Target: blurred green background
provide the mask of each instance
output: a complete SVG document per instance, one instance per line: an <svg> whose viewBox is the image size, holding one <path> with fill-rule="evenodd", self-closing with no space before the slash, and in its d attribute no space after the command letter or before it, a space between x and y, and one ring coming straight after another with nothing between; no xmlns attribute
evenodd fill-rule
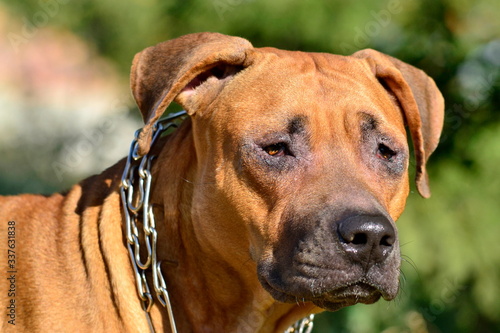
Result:
<svg viewBox="0 0 500 333"><path fill-rule="evenodd" d="M139 114L129 96L127 84L129 67L134 54L146 47L183 34L201 31L215 31L247 38L256 46L273 46L281 48L347 54L363 48L375 48L421 68L435 79L446 99L446 119L441 144L431 159L429 169L433 194L429 200L421 199L413 189L406 210L398 222L403 256L401 293L395 301L366 306L360 305L317 316L315 332L369 333L376 332L500 332L500 117L500 0L386 0L363 1L321 0L315 1L269 0L86 0L1 0L0 6L0 194L57 191L111 164L126 153L135 128L140 126Z"/></svg>

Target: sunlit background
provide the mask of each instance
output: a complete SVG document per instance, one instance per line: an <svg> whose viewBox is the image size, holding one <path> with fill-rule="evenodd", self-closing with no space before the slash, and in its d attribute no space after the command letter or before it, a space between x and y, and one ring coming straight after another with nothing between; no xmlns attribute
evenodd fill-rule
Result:
<svg viewBox="0 0 500 333"><path fill-rule="evenodd" d="M412 190L405 213L398 222L404 260L401 294L394 302L381 301L374 305L360 305L318 316L314 332L392 333L401 332L500 332L500 19L500 0L416 0L362 1L324 0L320 1L252 0L0 0L0 195L26 192L47 193L63 190L81 179L104 169L126 154L135 129L142 125L128 88L128 72L134 54L146 47L183 34L201 31L215 31L247 38L256 46L273 46L281 48L347 54L368 47L390 54L424 70L435 79L446 99L446 117L442 143L431 159L429 169L433 194L427 201Z"/></svg>

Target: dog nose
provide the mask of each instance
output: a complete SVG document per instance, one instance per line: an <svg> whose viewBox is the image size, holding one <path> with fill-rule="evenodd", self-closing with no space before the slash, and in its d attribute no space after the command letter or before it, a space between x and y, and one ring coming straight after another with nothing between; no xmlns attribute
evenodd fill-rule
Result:
<svg viewBox="0 0 500 333"><path fill-rule="evenodd" d="M376 263L381 262L386 259L391 252L396 238L396 232L390 221L385 217L381 215L356 215L345 218L338 223L338 237L345 251L354 261L366 263Z"/></svg>

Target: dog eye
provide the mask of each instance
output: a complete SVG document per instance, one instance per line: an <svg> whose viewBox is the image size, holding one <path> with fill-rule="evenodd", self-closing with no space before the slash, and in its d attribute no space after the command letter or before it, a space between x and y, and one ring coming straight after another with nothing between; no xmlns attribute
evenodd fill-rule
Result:
<svg viewBox="0 0 500 333"><path fill-rule="evenodd" d="M271 156L283 156L287 154L288 154L288 149L286 144L284 143L276 143L278 144L273 144L265 147L263 148L265 152Z"/></svg>
<svg viewBox="0 0 500 333"><path fill-rule="evenodd" d="M379 143L378 147L377 156L387 161L391 161L393 157L397 155L397 152L394 151L385 145L386 144Z"/></svg>

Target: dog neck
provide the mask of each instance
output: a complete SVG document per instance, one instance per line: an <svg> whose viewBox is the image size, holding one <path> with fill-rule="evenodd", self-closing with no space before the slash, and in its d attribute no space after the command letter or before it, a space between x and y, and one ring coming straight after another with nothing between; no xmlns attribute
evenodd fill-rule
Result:
<svg viewBox="0 0 500 333"><path fill-rule="evenodd" d="M193 194L196 186L204 186L197 178L198 166L193 139L191 122L188 118L172 136L164 138L153 148L158 157L153 168L152 201L154 208L158 232L158 256L163 262L162 267L171 299L177 328L182 332L282 332L296 321L311 313L316 308L310 304L287 304L276 302L262 287L257 279L256 264L251 258L246 242L241 235L238 247L231 248L226 252L211 245L213 240L206 241L207 235L199 231L199 225L214 217L196 213ZM163 328L169 326L166 311L161 317L152 319L162 321ZM236 244L228 239L223 239L218 241Z"/></svg>

